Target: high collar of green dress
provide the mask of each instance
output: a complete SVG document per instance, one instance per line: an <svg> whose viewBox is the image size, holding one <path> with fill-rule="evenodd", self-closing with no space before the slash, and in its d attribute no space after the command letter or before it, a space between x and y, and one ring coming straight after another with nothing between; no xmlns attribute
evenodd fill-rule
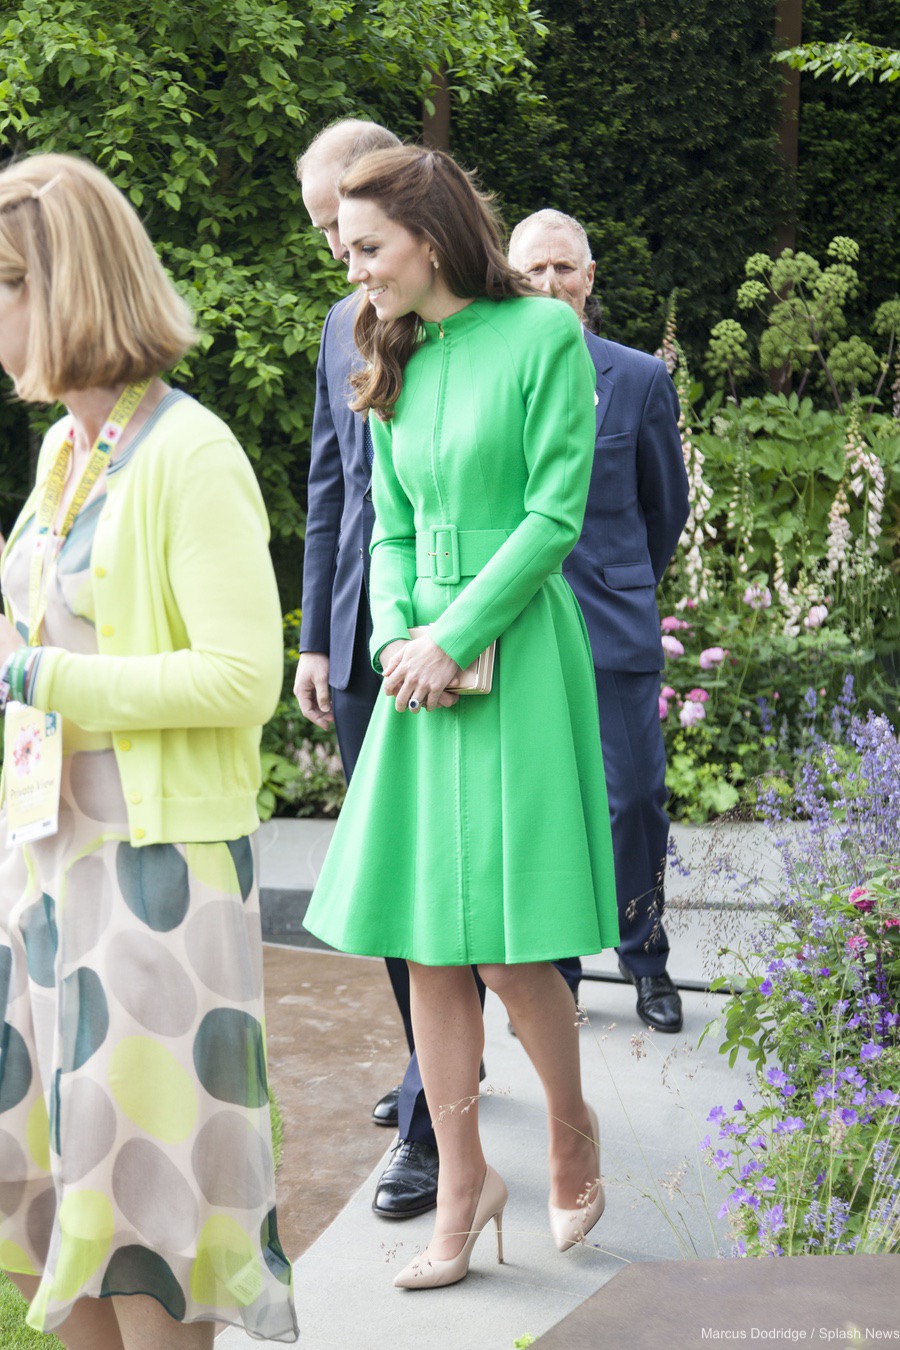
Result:
<svg viewBox="0 0 900 1350"><path fill-rule="evenodd" d="M499 302L483 297L478 297L462 309L439 322L422 321L425 337L429 341L440 340L445 336L456 336L478 321L479 315L484 313L485 308L493 306Z"/></svg>

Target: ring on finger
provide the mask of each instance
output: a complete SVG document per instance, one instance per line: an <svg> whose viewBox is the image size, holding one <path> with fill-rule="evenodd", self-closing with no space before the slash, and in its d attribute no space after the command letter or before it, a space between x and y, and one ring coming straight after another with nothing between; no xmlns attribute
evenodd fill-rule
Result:
<svg viewBox="0 0 900 1350"><path fill-rule="evenodd" d="M421 705L419 700L415 698L410 698L408 705L409 710L413 712L417 712Z"/></svg>

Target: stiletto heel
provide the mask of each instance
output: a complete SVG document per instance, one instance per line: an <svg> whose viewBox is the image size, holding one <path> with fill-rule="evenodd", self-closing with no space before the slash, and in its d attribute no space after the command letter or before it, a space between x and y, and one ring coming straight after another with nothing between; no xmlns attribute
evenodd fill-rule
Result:
<svg viewBox="0 0 900 1350"><path fill-rule="evenodd" d="M429 1259L426 1252L415 1257L393 1280L394 1288L421 1289L443 1287L462 1280L467 1275L472 1251L478 1236L493 1218L497 1230L498 1262L502 1263L502 1213L508 1198L507 1189L501 1177L488 1165L468 1236L460 1252L453 1258L443 1261Z"/></svg>
<svg viewBox="0 0 900 1350"><path fill-rule="evenodd" d="M558 1249L563 1253L583 1241L586 1235L598 1221L605 1207L605 1199L600 1170L600 1139L598 1119L592 1107L588 1105L587 1110L592 1132L592 1140L595 1144L597 1161L596 1176L586 1192L585 1201L579 1208L570 1210L548 1204L551 1233Z"/></svg>

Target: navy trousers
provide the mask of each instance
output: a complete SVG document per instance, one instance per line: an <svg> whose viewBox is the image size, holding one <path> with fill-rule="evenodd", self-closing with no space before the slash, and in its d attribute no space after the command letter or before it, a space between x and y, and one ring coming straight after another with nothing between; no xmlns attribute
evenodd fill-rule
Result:
<svg viewBox="0 0 900 1350"><path fill-rule="evenodd" d="M658 712L659 672L624 672L595 669L600 726L612 832L620 930L619 958L635 976L658 975L664 973L670 948L662 922L669 823L666 811L665 752ZM569 981L581 964L577 959L558 964Z"/></svg>
<svg viewBox="0 0 900 1350"><path fill-rule="evenodd" d="M369 657L371 625L366 598L362 595L355 638L350 680L346 690L331 690L339 749L345 776L349 782L356 764L376 700L381 694L381 679L373 670ZM386 958L386 965L403 1024L411 1057L400 1089L398 1133L400 1138L436 1146L415 1049L411 1017L408 965L404 959ZM484 983L475 975L482 1007L485 996Z"/></svg>

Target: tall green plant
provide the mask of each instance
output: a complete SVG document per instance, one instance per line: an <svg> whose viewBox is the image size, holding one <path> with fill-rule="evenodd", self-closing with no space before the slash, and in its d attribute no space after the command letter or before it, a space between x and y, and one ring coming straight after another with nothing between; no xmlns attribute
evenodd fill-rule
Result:
<svg viewBox="0 0 900 1350"><path fill-rule="evenodd" d="M764 253L753 254L745 264L746 279L737 290L737 305L754 316L759 334L756 344L747 330L733 318L721 321L712 329L705 362L712 375L726 378L733 400L738 401L738 384L753 371L763 375L791 372L799 377L796 392L801 398L809 382L827 391L840 413L849 395L868 394L867 407L876 407L890 375L900 376L900 364L896 364L900 329L900 295L884 302L866 327L867 336L880 341L878 350L860 333L848 332L848 304L859 294L859 245L849 237L837 236L827 246L828 263L824 266L808 252L786 249L775 259ZM754 344L757 348L756 365L751 351Z"/></svg>

